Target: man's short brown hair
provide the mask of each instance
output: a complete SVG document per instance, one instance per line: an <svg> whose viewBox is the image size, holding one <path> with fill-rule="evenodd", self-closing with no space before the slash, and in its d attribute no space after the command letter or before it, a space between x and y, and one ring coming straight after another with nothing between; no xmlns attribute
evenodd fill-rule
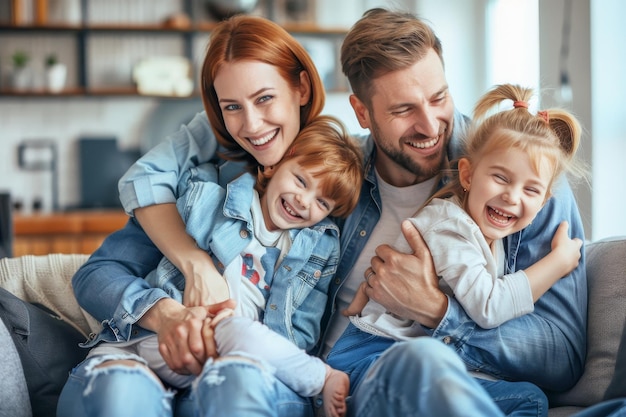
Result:
<svg viewBox="0 0 626 417"><path fill-rule="evenodd" d="M365 105L370 105L372 80L390 72L406 68L423 58L430 49L434 49L443 62L441 43L429 25L411 13L390 11L382 8L375 8L366 11L360 20L356 22L347 35L342 45L341 52L342 71L349 81L353 92Z"/></svg>

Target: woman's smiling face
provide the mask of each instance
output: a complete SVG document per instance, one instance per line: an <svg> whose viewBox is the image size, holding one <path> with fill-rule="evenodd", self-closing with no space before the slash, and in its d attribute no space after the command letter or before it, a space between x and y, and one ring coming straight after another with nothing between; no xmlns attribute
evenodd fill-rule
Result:
<svg viewBox="0 0 626 417"><path fill-rule="evenodd" d="M308 82L302 82L303 88L293 89L280 74L275 66L257 61L237 61L226 63L222 66L215 77L214 86L227 130L240 146L254 157L261 166L272 166L278 163L300 130L300 107L306 104L309 99Z"/></svg>

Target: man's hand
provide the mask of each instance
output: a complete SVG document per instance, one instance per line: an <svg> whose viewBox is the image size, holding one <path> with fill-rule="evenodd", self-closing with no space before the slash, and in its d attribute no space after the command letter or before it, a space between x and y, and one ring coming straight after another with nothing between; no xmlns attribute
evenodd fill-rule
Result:
<svg viewBox="0 0 626 417"><path fill-rule="evenodd" d="M369 298L367 295L366 290L369 285L367 281L370 279L366 277L366 281L362 282L357 291L351 303L342 313L345 316L355 316L360 314L365 306L369 300ZM370 278L374 275L369 267L367 272L371 273Z"/></svg>
<svg viewBox="0 0 626 417"><path fill-rule="evenodd" d="M376 301L392 313L400 317L413 320L425 326L432 328L436 327L443 317L447 309L447 298L438 287L438 280L429 249L416 228L410 222L405 220L402 224L402 232L412 250L411 254L400 253L388 245L381 245L376 250L376 256L372 258L371 269L374 273L368 280L369 285L365 289L367 296ZM370 268L364 273L369 274Z"/></svg>

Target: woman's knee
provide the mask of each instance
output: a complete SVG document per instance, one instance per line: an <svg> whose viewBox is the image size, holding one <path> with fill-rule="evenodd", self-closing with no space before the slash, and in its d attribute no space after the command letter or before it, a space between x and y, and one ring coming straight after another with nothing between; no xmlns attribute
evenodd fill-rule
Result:
<svg viewBox="0 0 626 417"><path fill-rule="evenodd" d="M168 416L172 414L171 410L174 393L164 387L160 380L145 364L129 359L112 359L108 360L104 357L94 357L85 361L72 371L60 396L58 408L59 415L70 416L131 416L135 415Z"/></svg>

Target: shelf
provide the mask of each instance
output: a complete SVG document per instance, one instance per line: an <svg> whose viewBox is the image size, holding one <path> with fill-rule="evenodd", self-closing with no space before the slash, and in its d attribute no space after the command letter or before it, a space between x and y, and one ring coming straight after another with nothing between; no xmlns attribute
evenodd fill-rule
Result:
<svg viewBox="0 0 626 417"><path fill-rule="evenodd" d="M141 97L129 75L138 61L151 56L184 56L192 65L191 78L197 90L189 97L170 97L175 99L201 96L198 90L198 73L208 36L218 25L218 21L206 20L184 20L159 19L134 22L128 20L132 13L125 15L118 21L92 23L88 15L89 5L100 4L93 0L80 0L80 17L72 23L47 23L11 24L6 21L0 23L0 34L11 39L17 45L26 45L22 37L28 37L29 41L45 43L47 50L59 49L62 61L68 65L68 77L67 88L58 93L50 93L43 89L14 90L7 84L0 85L0 100L22 97L31 98L90 97ZM282 26L306 46L306 42L312 43L312 48L325 59L330 55L333 60L333 69L326 68L327 91L345 91L347 87L337 68L338 42L346 33L348 29L323 27L310 23L287 23ZM188 16L197 16L194 12L194 0L182 0L182 11ZM31 61L40 66L42 57L32 54L28 47L22 47L31 53ZM321 49L311 37L328 43L328 51ZM6 49L7 41L2 39ZM148 95L147 97L163 97ZM269 0L268 5L274 4Z"/></svg>
<svg viewBox="0 0 626 417"><path fill-rule="evenodd" d="M35 90L21 91L6 89L0 89L0 99L5 98L27 97L38 98L80 97L87 97L91 96L95 97L110 96L122 97L126 96L131 97L146 97L174 99L187 99L200 96L200 92L195 92L189 96L171 96L153 95L139 94L136 87L118 87L116 88L91 88L87 89L83 88L69 88L57 93L51 93L45 90Z"/></svg>
<svg viewBox="0 0 626 417"><path fill-rule="evenodd" d="M0 24L0 32L41 32L58 31L75 32L79 31L83 29L83 25L67 24L61 24L39 25L12 25L4 23L5 24Z"/></svg>
<svg viewBox="0 0 626 417"><path fill-rule="evenodd" d="M102 23L85 25L69 24L25 25L20 25L0 24L0 32L47 32L54 31L77 32L148 32L181 33L211 32L217 26L217 22L199 22L187 28L173 27L161 24L119 24L115 23L107 24ZM287 24L282 26L290 33L295 34L327 35L332 36L344 35L348 31L344 28L331 28L321 27L311 24Z"/></svg>

